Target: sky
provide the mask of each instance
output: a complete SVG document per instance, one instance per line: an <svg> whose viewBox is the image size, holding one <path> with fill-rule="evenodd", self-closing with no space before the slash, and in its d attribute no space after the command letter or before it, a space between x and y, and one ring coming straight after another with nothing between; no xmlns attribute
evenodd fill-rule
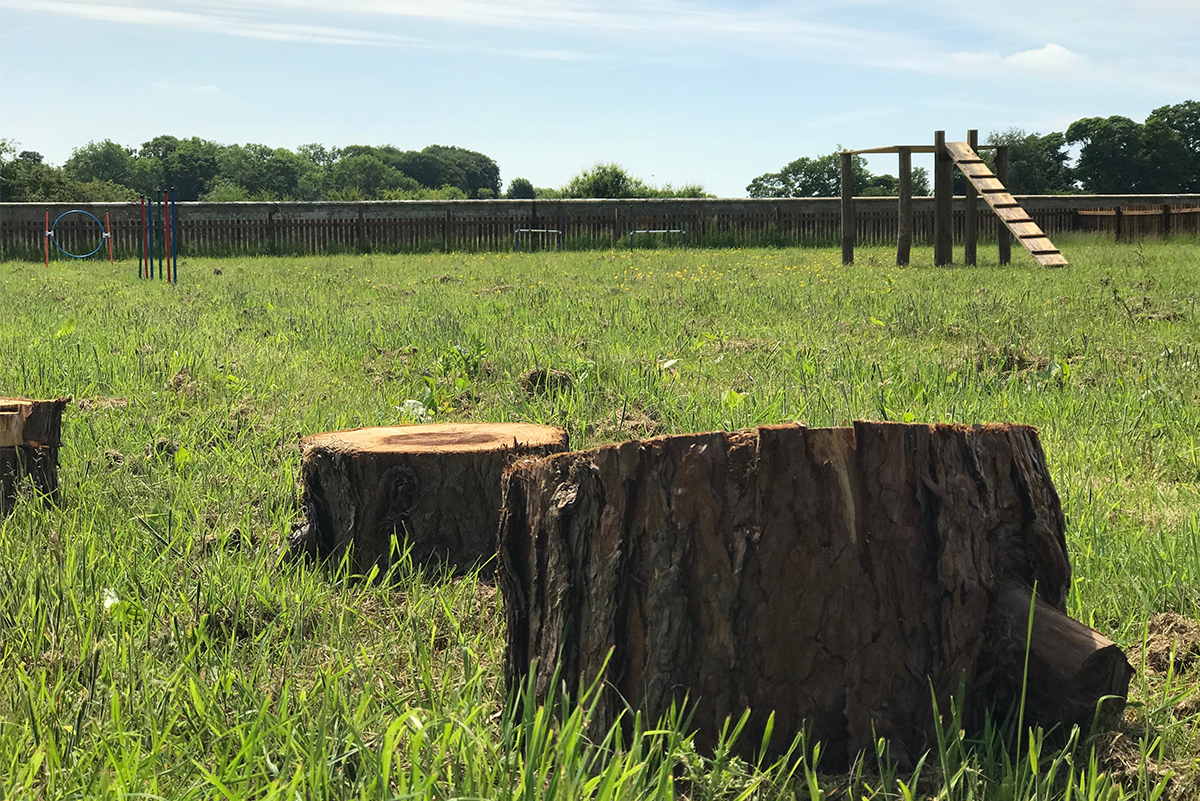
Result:
<svg viewBox="0 0 1200 801"><path fill-rule="evenodd" d="M931 143L935 128L960 141L968 128L1049 133L1085 116L1124 115L1140 121L1154 108L1200 97L1200 0L1012 0L987 4L948 0L794 0L790 2L642 0L0 0L0 135L59 164L87 141L110 139L135 147L159 134L294 148L301 144L391 144L406 150L439 143L478 150L497 160L503 182L523 176L538 186L557 187L596 162L616 162L653 185L699 183L718 196L740 197L753 177L777 170L799 156L817 156L837 149ZM874 172L895 172L894 157L876 156L869 161Z"/></svg>

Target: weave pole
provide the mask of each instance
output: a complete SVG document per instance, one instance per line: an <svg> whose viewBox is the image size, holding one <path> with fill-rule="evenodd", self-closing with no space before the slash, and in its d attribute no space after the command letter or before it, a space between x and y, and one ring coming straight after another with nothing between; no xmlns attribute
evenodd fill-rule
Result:
<svg viewBox="0 0 1200 801"><path fill-rule="evenodd" d="M110 215L106 210L106 230L107 232L106 237L108 241L108 247L110 258L110 265L116 263L114 262L112 233Z"/></svg>
<svg viewBox="0 0 1200 801"><path fill-rule="evenodd" d="M155 267L154 265L156 249L155 234L155 224L156 226L154 203L154 195L152 194L147 196L148 215L148 247L149 267L148 278L153 280Z"/></svg>
<svg viewBox="0 0 1200 801"><path fill-rule="evenodd" d="M164 236L164 254L166 258L167 266L167 277L168 283L172 283L171 250L170 200L168 191L164 189L163 194L163 200L164 214L163 218Z"/></svg>
<svg viewBox="0 0 1200 801"><path fill-rule="evenodd" d="M139 278L145 279L148 278L146 266L148 251L147 216L146 201L146 196L141 196L141 224L139 248Z"/></svg>
<svg viewBox="0 0 1200 801"><path fill-rule="evenodd" d="M173 265L172 270L172 283L178 283L178 252L179 248L178 225L178 214L176 198L176 191L173 186L170 191L172 230L172 261Z"/></svg>
<svg viewBox="0 0 1200 801"><path fill-rule="evenodd" d="M49 255L51 231L50 228L49 212L47 208L45 219L44 239L45 255L45 266L49 268Z"/></svg>

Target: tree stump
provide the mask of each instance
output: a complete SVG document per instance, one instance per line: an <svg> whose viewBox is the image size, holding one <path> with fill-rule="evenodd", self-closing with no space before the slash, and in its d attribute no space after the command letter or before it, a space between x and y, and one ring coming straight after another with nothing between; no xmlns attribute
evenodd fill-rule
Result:
<svg viewBox="0 0 1200 801"><path fill-rule="evenodd" d="M914 758L933 743L933 697L944 713L963 684L967 714L1020 696L1031 587L1038 588L1029 680L1040 685L1030 693L1025 718L1050 723L1087 717L1102 695L1125 696L1131 671L1119 648L1062 613L1070 581L1062 512L1035 429L1018 425L936 426L856 422L853 428L809 429L796 425L658 438L516 463L507 478L501 528L501 576L507 618L506 677L512 688L533 677L538 697L546 697L557 664L567 691L591 684L609 659L593 725L600 731L611 725L626 705L655 719L686 697L700 746L711 746L725 718L752 711L739 748L745 757L758 748L770 714L775 714L771 754L781 753L807 722L830 767L847 765L855 754L887 736L898 759Z"/></svg>
<svg viewBox="0 0 1200 801"><path fill-rule="evenodd" d="M58 454L61 443L61 429L62 413L70 398L46 400L0 397L0 516L7 515L14 507L18 486L22 478L27 476L34 488L56 501L59 497L58 480Z"/></svg>
<svg viewBox="0 0 1200 801"><path fill-rule="evenodd" d="M303 437L300 481L308 520L292 541L294 546L318 556L339 558L350 545L354 570L365 575L375 565L385 572L392 557L390 545L393 535L402 546L408 544L414 564L446 567L465 572L484 562L483 574L494 573L503 473L511 461L522 456L541 456L566 450L568 438L562 428L516 423L490 424L437 424L355 429Z"/></svg>

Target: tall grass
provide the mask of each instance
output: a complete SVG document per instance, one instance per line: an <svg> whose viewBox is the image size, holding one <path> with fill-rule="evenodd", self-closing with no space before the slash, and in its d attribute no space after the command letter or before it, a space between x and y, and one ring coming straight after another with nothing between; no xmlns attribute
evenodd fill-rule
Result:
<svg viewBox="0 0 1200 801"><path fill-rule="evenodd" d="M428 575L402 562L389 582L366 584L329 570L280 562L276 550L300 511L295 486L299 433L414 420L524 420L565 426L576 448L636 436L797 420L834 426L855 419L1016 421L1038 425L1067 516L1074 580L1068 611L1129 647L1140 643L1149 617L1165 610L1200 618L1200 246L1189 240L1125 246L1085 238L1060 242L1074 266L1057 272L1031 266L935 269L926 250L911 268L895 269L886 250L861 250L856 267L842 267L834 250L686 250L187 260L178 286L136 281L136 263L0 264L0 395L75 396L64 420L61 506L28 496L0 527L0 786L4 798L541 798L1147 799L1198 792L1197 674L1137 675L1133 705L1118 734L1030 731L1003 710L983 732L963 732L948 709L938 746L919 766L893 763L884 742L842 776L822 773L819 742L777 731L792 748L777 762L745 763L728 755L740 723L731 721L714 755L693 748L685 709L604 732L591 730L588 689L542 707L505 695L501 674L503 602L486 583ZM535 367L563 371L570 381L531 395L520 378Z"/></svg>

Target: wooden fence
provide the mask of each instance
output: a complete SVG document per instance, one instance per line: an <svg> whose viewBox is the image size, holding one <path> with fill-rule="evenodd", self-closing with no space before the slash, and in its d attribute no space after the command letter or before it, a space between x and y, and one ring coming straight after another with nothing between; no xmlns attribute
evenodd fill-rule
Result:
<svg viewBox="0 0 1200 801"><path fill-rule="evenodd" d="M664 235L639 234L633 243L639 248L664 244L703 246L776 245L833 245L840 236L840 210L837 198L799 198L795 199L736 199L396 201L297 203L179 203L178 227L180 255L296 254L345 252L498 251L513 249L516 228L562 229L565 249L628 246L630 230L683 229L687 233ZM1075 231L1105 231L1125 237L1200 234L1200 195L1138 195L1118 196L1022 196L1018 199L1048 236ZM139 204L60 204L0 203L0 259L41 259L45 240L45 221L73 208L84 209L110 222L117 257L137 257L141 214ZM897 235L897 207L895 198L856 198L858 244L893 244ZM75 252L88 252L100 242L100 230L86 215L70 215L57 224L56 237L63 246ZM933 198L914 198L913 241L927 245L933 238ZM558 234L521 234L522 250L557 248ZM960 240L965 220L962 198L954 199L955 240ZM981 238L995 237L995 216L986 213L980 217Z"/></svg>

